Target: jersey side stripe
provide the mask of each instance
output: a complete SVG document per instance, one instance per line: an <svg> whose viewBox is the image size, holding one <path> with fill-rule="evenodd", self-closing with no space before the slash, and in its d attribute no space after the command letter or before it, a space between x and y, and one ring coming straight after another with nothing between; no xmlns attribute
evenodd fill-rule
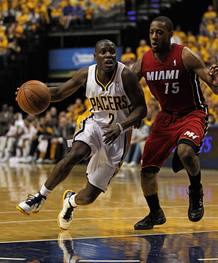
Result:
<svg viewBox="0 0 218 263"><path fill-rule="evenodd" d="M204 109L205 107L205 106L203 102L203 96L202 98L200 83L197 75L195 73L192 79L192 84L193 88L194 96L195 103L198 109Z"/></svg>

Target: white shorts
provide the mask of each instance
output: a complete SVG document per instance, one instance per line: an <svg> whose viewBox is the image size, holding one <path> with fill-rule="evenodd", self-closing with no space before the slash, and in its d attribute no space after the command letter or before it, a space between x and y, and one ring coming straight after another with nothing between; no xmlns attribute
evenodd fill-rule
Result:
<svg viewBox="0 0 218 263"><path fill-rule="evenodd" d="M87 176L89 183L99 188L103 191L106 191L108 185L111 179L115 174L118 170L127 152L130 143L131 131L128 131L122 134L117 138L113 144L108 145L103 142L103 137L102 135L104 131L102 129L97 123L96 121L91 118L89 118L83 122L83 126L81 128L74 136L74 141L81 141L87 144L91 149L91 158L88 164L87 169Z"/></svg>

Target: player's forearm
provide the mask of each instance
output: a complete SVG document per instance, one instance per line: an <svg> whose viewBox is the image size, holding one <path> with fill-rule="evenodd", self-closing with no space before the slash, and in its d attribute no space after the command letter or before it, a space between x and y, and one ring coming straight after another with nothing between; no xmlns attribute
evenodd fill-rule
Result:
<svg viewBox="0 0 218 263"><path fill-rule="evenodd" d="M62 100L62 97L60 95L59 88L57 87L51 87L49 88L51 95L51 102L57 102Z"/></svg>
<svg viewBox="0 0 218 263"><path fill-rule="evenodd" d="M125 122L120 123L123 129L124 130L128 129L128 128L133 126L140 122L144 117L145 119L145 117L147 113L147 107L145 105L141 105L137 107L130 113L130 114L126 120Z"/></svg>
<svg viewBox="0 0 218 263"><path fill-rule="evenodd" d="M79 86L74 85L72 87L70 82L66 82L57 87L52 87L50 88L51 98L51 102L58 102L63 100L73 94L73 93L79 89Z"/></svg>

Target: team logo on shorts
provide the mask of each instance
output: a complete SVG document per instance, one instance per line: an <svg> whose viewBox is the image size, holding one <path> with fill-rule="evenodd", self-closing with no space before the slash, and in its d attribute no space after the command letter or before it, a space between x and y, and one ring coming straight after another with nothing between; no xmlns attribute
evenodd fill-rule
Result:
<svg viewBox="0 0 218 263"><path fill-rule="evenodd" d="M188 136L188 137L193 139L194 140L198 137L200 136L196 135L194 134L196 133L189 131L187 131L183 134L187 136Z"/></svg>

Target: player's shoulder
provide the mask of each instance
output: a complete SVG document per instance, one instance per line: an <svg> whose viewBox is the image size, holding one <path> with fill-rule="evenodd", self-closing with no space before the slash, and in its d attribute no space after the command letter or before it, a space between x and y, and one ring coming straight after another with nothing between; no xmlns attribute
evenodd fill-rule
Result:
<svg viewBox="0 0 218 263"><path fill-rule="evenodd" d="M182 51L182 56L183 60L189 59L193 58L193 57L198 59L200 58L199 55L192 51L189 47L185 46L184 47Z"/></svg>
<svg viewBox="0 0 218 263"><path fill-rule="evenodd" d="M170 53L173 54L180 54L181 55L182 54L185 47L184 45L175 43L172 43L171 46Z"/></svg>
<svg viewBox="0 0 218 263"><path fill-rule="evenodd" d="M143 55L141 60L143 60L148 59L146 58L152 56L153 52L151 48L150 49L146 51Z"/></svg>
<svg viewBox="0 0 218 263"><path fill-rule="evenodd" d="M82 76L88 75L88 68L81 68L77 70L77 73Z"/></svg>
<svg viewBox="0 0 218 263"><path fill-rule="evenodd" d="M122 79L128 79L132 77L130 76L134 76L134 74L131 69L124 65L123 70L122 69L121 75Z"/></svg>
<svg viewBox="0 0 218 263"><path fill-rule="evenodd" d="M137 77L138 76L127 67L126 67L124 68L123 69L121 75L122 81L124 85L125 86L127 87L128 86L132 84L132 83L136 83L138 82Z"/></svg>
<svg viewBox="0 0 218 263"><path fill-rule="evenodd" d="M88 75L88 68L82 68L80 69L79 69L73 72L71 78L73 80L77 82L79 82L83 84L87 81Z"/></svg>

